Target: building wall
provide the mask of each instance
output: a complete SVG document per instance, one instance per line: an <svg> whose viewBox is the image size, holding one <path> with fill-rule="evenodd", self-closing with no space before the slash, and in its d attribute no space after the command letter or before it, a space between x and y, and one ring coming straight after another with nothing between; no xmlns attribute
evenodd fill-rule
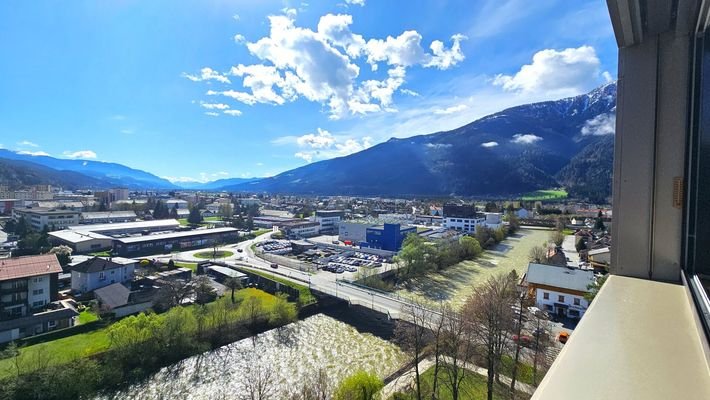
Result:
<svg viewBox="0 0 710 400"><path fill-rule="evenodd" d="M543 288L537 287L535 290L535 300L538 308L551 314L558 315L558 311L555 305L557 303L568 305L568 308L565 315L568 317L577 318L581 318L584 314L589 305L583 294L579 293L566 292L552 288ZM568 311L575 311L579 312L579 316L575 316ZM575 299L579 301L579 305L574 305ZM564 300L560 301L559 296L563 296ZM548 296L548 299L544 299L546 292Z"/></svg>
<svg viewBox="0 0 710 400"><path fill-rule="evenodd" d="M135 267L133 263L125 266L104 271L96 272L83 273L76 271L71 271L71 290L85 293L107 286L114 283L121 283L133 281ZM101 272L103 272L103 276L102 278Z"/></svg>
<svg viewBox="0 0 710 400"><path fill-rule="evenodd" d="M335 233L338 228L338 224L342 218L339 216L319 216L315 215L315 222L318 222L320 225L319 231L322 233L332 232Z"/></svg>
<svg viewBox="0 0 710 400"><path fill-rule="evenodd" d="M42 276L33 277L28 279L28 303L30 308L39 308L51 302L50 279L50 275L44 275Z"/></svg>
<svg viewBox="0 0 710 400"><path fill-rule="evenodd" d="M475 233L476 226L480 225L484 225L486 221L485 217L483 218L468 218L448 217L444 218L443 226L448 229L453 229L464 232L469 233Z"/></svg>
<svg viewBox="0 0 710 400"><path fill-rule="evenodd" d="M399 251L406 236L411 233L416 233L416 228L401 229L400 224L385 224L382 229L368 228L366 232L366 241L369 247L391 251Z"/></svg>
<svg viewBox="0 0 710 400"><path fill-rule="evenodd" d="M340 221L338 225L338 238L340 241L344 241L348 240L354 243L366 242L366 234L367 228L371 226L366 224L360 223Z"/></svg>

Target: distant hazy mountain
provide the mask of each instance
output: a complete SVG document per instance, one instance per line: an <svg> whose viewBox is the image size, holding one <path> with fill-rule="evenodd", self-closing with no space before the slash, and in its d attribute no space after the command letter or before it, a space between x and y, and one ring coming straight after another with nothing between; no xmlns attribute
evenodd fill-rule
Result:
<svg viewBox="0 0 710 400"><path fill-rule="evenodd" d="M48 167L55 170L66 171L73 171L98 179L107 187L121 186L136 189L175 189L179 187L165 179L156 176L141 170L133 169L120 164L95 161L59 159L47 156L33 156L24 154L20 154L6 149L0 149L0 158L24 161Z"/></svg>
<svg viewBox="0 0 710 400"><path fill-rule="evenodd" d="M514 107L483 118L451 131L400 139L393 139L349 156L317 162L282 173L276 176L230 186L224 189L239 191L259 191L310 194L385 195L460 195L501 196L554 187L564 184L578 193L603 198L610 194L611 160L613 154L613 116L615 112L616 84L612 83L598 88L587 94L569 98Z"/></svg>
<svg viewBox="0 0 710 400"><path fill-rule="evenodd" d="M204 183L200 182L180 182L179 184L182 188L194 190L222 190L223 188L237 185L245 183L251 182L259 178L224 178L226 179L221 179Z"/></svg>
<svg viewBox="0 0 710 400"><path fill-rule="evenodd" d="M100 189L109 187L108 183L98 179L72 171L61 171L26 161L5 159L0 158L0 184L4 185L8 185L13 188L31 185L48 184L59 186L66 189L78 189L83 188Z"/></svg>

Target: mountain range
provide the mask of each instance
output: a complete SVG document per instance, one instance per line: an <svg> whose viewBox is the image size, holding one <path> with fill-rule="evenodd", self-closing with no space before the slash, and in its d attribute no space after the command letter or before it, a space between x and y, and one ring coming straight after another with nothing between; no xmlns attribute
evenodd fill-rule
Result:
<svg viewBox="0 0 710 400"><path fill-rule="evenodd" d="M613 139L616 104L616 83L609 83L583 95L563 99L513 107L480 119L454 130L400 139L395 138L362 151L343 157L316 162L275 176L223 188L232 191L263 191L279 193L369 195L505 196L536 190L564 186L575 196L602 201L610 195L613 163Z"/></svg>
<svg viewBox="0 0 710 400"><path fill-rule="evenodd" d="M15 185L39 183L49 183L69 188L100 188L120 186L135 189L192 189L328 195L408 195L497 197L563 186L574 196L602 201L610 195L613 158L614 115L616 108L616 83L609 83L583 95L563 99L513 107L477 120L454 130L399 139L395 138L351 155L312 163L271 177L250 179L232 178L203 183L174 183L146 172L119 164L94 161L59 159L47 156L33 156L0 149L0 183Z"/></svg>

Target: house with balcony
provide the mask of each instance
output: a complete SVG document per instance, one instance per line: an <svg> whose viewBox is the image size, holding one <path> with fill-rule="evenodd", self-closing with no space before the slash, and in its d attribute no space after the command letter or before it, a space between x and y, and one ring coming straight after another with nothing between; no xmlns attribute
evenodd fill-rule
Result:
<svg viewBox="0 0 710 400"><path fill-rule="evenodd" d="M73 318L79 313L57 302L58 296L57 281L62 269L59 262L54 254L0 259L0 343L6 342L64 327L73 326Z"/></svg>

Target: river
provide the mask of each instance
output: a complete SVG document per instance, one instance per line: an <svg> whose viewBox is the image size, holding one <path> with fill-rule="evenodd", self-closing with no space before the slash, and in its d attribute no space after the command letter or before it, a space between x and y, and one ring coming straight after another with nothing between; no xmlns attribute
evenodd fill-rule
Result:
<svg viewBox="0 0 710 400"><path fill-rule="evenodd" d="M522 229L500 243L493 249L485 251L480 257L471 261L465 261L440 271L430 273L424 276L413 279L406 288L402 288L396 291L398 296L423 300L448 302L455 307L461 306L472 291L474 286L484 281L493 274L502 273L506 274L515 269L521 277L526 270L529 259L530 250L534 247L539 246L549 239L550 231L538 229Z"/></svg>
<svg viewBox="0 0 710 400"><path fill-rule="evenodd" d="M164 368L149 377L144 381L117 392L96 397L103 400L152 399L208 399L239 398L247 392L245 381L268 376L272 384L271 388L272 398L281 399L288 390L298 388L305 378L320 368L325 369L331 382L336 382L360 369L371 371L383 378L395 371L406 362L406 358L399 348L384 338L365 332L358 331L354 326L324 314L317 314L283 328L268 331L255 337L242 340L212 351L201 354Z"/></svg>

